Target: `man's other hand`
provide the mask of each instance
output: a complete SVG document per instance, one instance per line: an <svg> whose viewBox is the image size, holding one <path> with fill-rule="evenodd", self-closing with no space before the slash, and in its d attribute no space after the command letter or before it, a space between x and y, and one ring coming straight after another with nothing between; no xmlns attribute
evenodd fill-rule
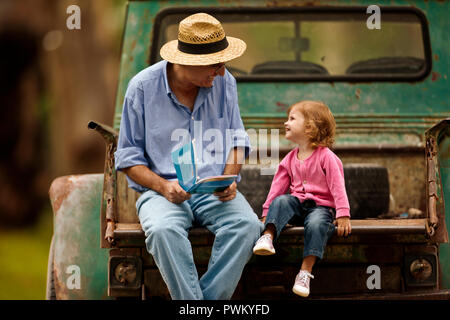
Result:
<svg viewBox="0 0 450 320"><path fill-rule="evenodd" d="M214 192L214 195L218 197L220 201L224 202L229 201L235 198L236 196L237 185L235 181L228 187L228 188L222 191L218 192Z"/></svg>

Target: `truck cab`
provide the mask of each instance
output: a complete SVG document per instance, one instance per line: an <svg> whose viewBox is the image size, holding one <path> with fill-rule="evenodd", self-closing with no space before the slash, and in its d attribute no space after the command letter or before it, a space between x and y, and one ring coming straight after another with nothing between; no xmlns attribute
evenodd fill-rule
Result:
<svg viewBox="0 0 450 320"><path fill-rule="evenodd" d="M328 242L324 258L315 266L310 299L448 299L450 292L450 247L448 243L450 166L448 66L449 46L442 35L449 26L446 17L450 3L438 1L419 2L405 6L403 1L379 1L380 6L371 6L369 1L270 2L249 0L227 2L204 0L200 5L173 1L128 1L114 119L111 126L90 121L88 128L98 132L106 142L104 173L60 177L54 180L49 191L54 214L54 232L49 258L47 297L51 299L105 299L131 297L143 299L170 298L167 288L150 254L146 251L143 232L137 216L135 203L140 194L129 188L124 173L114 171L114 159L125 91L129 80L141 70L161 60L159 50L164 43L177 38L178 23L190 14L204 11L221 21L227 35L243 39L247 44L247 51L243 56L226 64L227 70L236 78L241 116L254 149L243 166L238 187L259 217L277 165L294 146L283 137L287 107L300 100L321 100L329 106L336 119L337 133L333 151L342 159L351 211L352 234L345 238L334 235ZM277 254L269 257L255 256L247 263L233 299L299 299L290 290L301 263L304 229L300 226L286 226L275 246ZM189 233L199 277L206 270L214 237L206 228L194 227Z"/></svg>

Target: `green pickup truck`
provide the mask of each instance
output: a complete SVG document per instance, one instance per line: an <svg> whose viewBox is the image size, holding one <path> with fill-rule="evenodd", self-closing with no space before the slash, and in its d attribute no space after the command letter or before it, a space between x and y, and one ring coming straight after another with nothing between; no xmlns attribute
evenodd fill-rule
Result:
<svg viewBox="0 0 450 320"><path fill-rule="evenodd" d="M125 90L130 79L141 70L161 60L159 50L164 43L177 37L177 24L191 13L206 12L220 20L226 32L247 42L247 53L226 65L237 81L241 117L252 142L253 151L242 170L242 179L238 186L258 215L269 190L275 167L293 146L284 137L284 123L288 106L300 100L321 100L329 105L338 124L334 151L343 161L352 217L352 233L347 239L335 235L330 239L324 258L317 265L309 299L448 299L450 295L450 245L447 240L450 221L450 115L448 78L450 47L444 35L450 28L447 14L450 10L450 2L434 1L378 0L376 6L367 0L267 1L248 0L234 1L206 0L187 2L154 0L150 1L129 1L127 6L114 120L111 126L90 122L87 127L100 133L106 143L104 173L58 177L52 182L49 192L54 214L54 229L48 264L47 299L105 299L131 297L139 299L171 298L151 255L146 251L143 233L136 214L135 201L140 195L128 187L124 174L114 170L114 158ZM303 248L303 227L289 226L284 229L276 246L277 254L269 257L253 256L245 268L233 299L299 299L291 290ZM199 275L206 270L214 237L206 228L193 228L189 234Z"/></svg>

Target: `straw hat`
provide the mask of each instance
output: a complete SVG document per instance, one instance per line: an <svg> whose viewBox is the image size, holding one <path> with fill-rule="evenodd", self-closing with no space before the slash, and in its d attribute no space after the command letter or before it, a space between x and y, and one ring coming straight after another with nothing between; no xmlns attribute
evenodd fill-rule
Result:
<svg viewBox="0 0 450 320"><path fill-rule="evenodd" d="M226 36L222 26L220 22L212 16L205 13L198 13L189 16L181 21L179 25L178 36L178 40L174 40L167 43L161 48L160 53L161 57L169 62L184 65L208 65L227 62L242 55L246 49L246 43L240 39Z"/></svg>

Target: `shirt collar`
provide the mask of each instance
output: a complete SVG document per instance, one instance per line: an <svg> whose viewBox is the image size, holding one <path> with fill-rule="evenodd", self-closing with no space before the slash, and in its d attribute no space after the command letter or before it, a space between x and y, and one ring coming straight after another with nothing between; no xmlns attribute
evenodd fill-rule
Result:
<svg viewBox="0 0 450 320"><path fill-rule="evenodd" d="M164 59L163 74L164 81L166 88L166 92L168 95L172 95L173 94L168 82L167 70L168 62L165 60Z"/></svg>

